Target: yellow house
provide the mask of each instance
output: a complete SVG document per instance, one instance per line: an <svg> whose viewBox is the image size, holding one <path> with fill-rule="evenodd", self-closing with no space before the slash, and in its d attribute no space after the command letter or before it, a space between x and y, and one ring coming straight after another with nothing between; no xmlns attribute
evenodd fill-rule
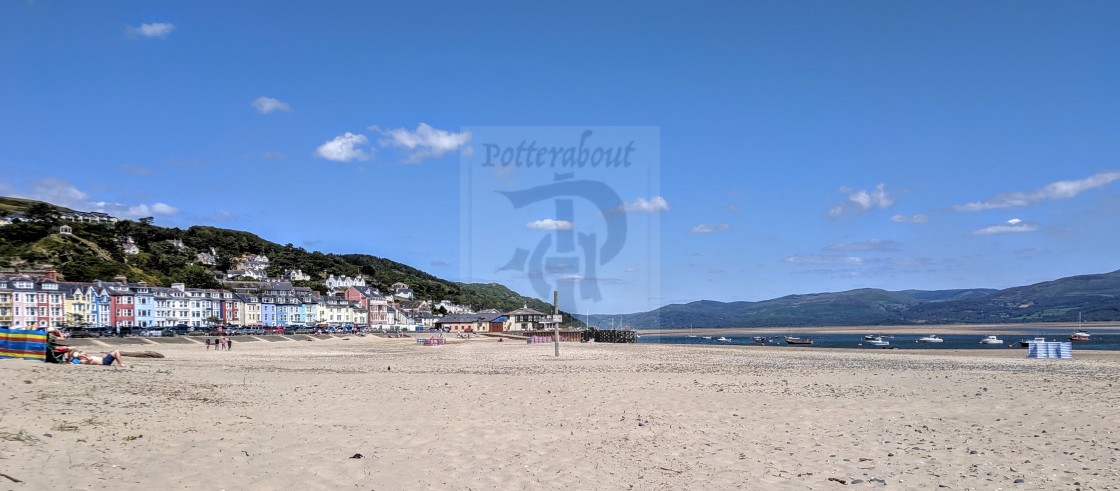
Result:
<svg viewBox="0 0 1120 491"><path fill-rule="evenodd" d="M64 296L64 322L71 327L76 327L84 325L96 325L96 319L93 318L93 313L90 306L93 289L80 286L69 287Z"/></svg>

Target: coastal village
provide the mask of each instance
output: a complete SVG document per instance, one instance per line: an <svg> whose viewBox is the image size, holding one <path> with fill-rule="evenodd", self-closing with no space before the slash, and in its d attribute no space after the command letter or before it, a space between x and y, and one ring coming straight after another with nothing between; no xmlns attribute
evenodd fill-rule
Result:
<svg viewBox="0 0 1120 491"><path fill-rule="evenodd" d="M187 288L178 283L163 287L128 281L124 278L86 283L58 281L55 271L0 275L0 324L15 329L42 329L50 327L100 327L138 329L183 327L198 330L219 326L274 328L297 327L330 327L401 331L417 331L435 328L454 333L529 331L554 328L554 316L526 307L507 312L490 309L476 311L447 300L432 302L414 298L407 284L393 284L393 293L385 294L365 284L364 278L328 277L327 284L331 292L324 296L309 288L293 286L290 281L264 278L260 281L225 281L226 289L207 289Z"/></svg>
<svg viewBox="0 0 1120 491"><path fill-rule="evenodd" d="M451 333L524 332L555 328L559 322L556 316L526 307L506 312L484 306L465 306L446 299L421 299L405 282L394 283L384 292L368 283L365 276L328 275L323 282L324 291L292 284L311 280L312 275L297 269L284 271L278 278L269 276L270 258L261 254L246 254L231 259L232 268L219 279L222 289L189 288L181 282L162 287L118 277L90 282L64 282L53 268L0 270L0 325L15 329L76 328L108 328L111 333L136 329L183 328L200 331L218 326L274 328L338 328L389 331L418 331L436 329ZM59 217L66 222L115 223L117 218L101 213L68 212ZM215 267L219 252L213 249L197 253L196 264ZM121 251L127 256L141 252L130 236L119 237ZM64 224L56 228L59 235L74 234L71 226ZM9 215L1 226L25 217ZM182 250L182 241L168 240L169 244Z"/></svg>

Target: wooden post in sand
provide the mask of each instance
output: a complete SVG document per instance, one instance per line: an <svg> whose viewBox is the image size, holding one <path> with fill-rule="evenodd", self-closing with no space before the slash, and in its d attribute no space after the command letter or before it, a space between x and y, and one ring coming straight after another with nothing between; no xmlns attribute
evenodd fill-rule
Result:
<svg viewBox="0 0 1120 491"><path fill-rule="evenodd" d="M558 306L558 291L554 290L553 318L554 326L554 349L556 358L560 356L560 338L559 329L560 323L555 321L557 321L556 316L559 315Z"/></svg>

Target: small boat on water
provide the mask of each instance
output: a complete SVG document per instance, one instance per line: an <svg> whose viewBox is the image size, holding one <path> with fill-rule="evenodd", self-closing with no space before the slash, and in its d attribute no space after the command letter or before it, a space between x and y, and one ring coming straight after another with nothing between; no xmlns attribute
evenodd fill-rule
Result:
<svg viewBox="0 0 1120 491"><path fill-rule="evenodd" d="M767 338L763 336L756 336L751 338L752 341L762 344L764 344L767 342Z"/></svg>
<svg viewBox="0 0 1120 491"><path fill-rule="evenodd" d="M1045 337L1038 336L1031 340L1022 339L1018 340L1021 347L1029 347L1030 344L1036 342L1046 342Z"/></svg>
<svg viewBox="0 0 1120 491"><path fill-rule="evenodd" d="M980 344L985 344L1002 345L1003 341L996 336L989 335L979 341Z"/></svg>
<svg viewBox="0 0 1120 491"><path fill-rule="evenodd" d="M936 335L929 335L918 339L917 342L926 343L940 343L944 340Z"/></svg>
<svg viewBox="0 0 1120 491"><path fill-rule="evenodd" d="M865 344L872 346L889 346L890 342L885 340L880 336L876 336L868 340L865 337Z"/></svg>
<svg viewBox="0 0 1120 491"><path fill-rule="evenodd" d="M721 336L720 337L716 339L716 341L723 342L730 342L731 340L731 339Z"/></svg>
<svg viewBox="0 0 1120 491"><path fill-rule="evenodd" d="M785 343L793 345L810 345L814 343L811 339L805 338L787 336L785 339Z"/></svg>
<svg viewBox="0 0 1120 491"><path fill-rule="evenodd" d="M712 336L702 336L702 339L711 340L712 338Z"/></svg>
<svg viewBox="0 0 1120 491"><path fill-rule="evenodd" d="M864 336L864 340L868 341L873 340L877 338L881 339L882 337L881 335L875 334L869 334Z"/></svg>
<svg viewBox="0 0 1120 491"><path fill-rule="evenodd" d="M1081 329L1082 319L1081 312L1079 312L1078 326L1078 330L1068 338L1071 341L1089 341L1090 337L1089 333Z"/></svg>

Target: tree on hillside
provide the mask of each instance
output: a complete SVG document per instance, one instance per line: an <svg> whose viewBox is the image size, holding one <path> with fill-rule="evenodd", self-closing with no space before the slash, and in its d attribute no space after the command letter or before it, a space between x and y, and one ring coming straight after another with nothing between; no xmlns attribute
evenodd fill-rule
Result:
<svg viewBox="0 0 1120 491"><path fill-rule="evenodd" d="M212 273L204 267L197 265L189 265L169 275L172 283L182 283L189 288L215 289L220 288L220 285L215 279Z"/></svg>
<svg viewBox="0 0 1120 491"><path fill-rule="evenodd" d="M29 221L38 222L42 223L48 226L56 226L61 220L59 210L55 207L49 204L40 202L32 205L27 209L26 214Z"/></svg>

